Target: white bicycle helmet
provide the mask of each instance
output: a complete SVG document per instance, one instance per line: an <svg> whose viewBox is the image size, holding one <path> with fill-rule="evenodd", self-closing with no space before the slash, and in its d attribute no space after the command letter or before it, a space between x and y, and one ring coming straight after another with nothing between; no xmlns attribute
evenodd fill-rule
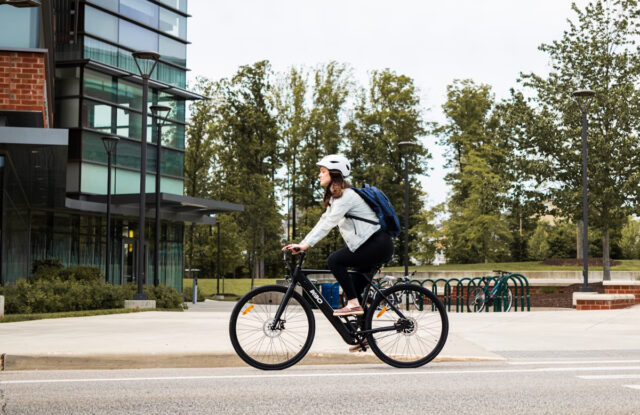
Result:
<svg viewBox="0 0 640 415"><path fill-rule="evenodd" d="M325 167L330 170L339 170L344 178L349 176L351 171L350 164L346 157L338 154L333 154L323 157L317 164L317 166Z"/></svg>

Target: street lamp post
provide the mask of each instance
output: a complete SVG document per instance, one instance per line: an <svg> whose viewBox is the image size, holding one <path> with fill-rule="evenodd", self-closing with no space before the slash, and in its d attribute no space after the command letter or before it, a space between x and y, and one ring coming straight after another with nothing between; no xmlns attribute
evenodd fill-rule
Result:
<svg viewBox="0 0 640 415"><path fill-rule="evenodd" d="M139 225L139 239L137 269L136 276L138 284L138 291L134 295L134 300L145 300L146 296L143 292L143 286L146 277L145 248L145 219L146 197L146 157L148 98L148 81L160 57L158 53L151 51L137 51L132 53L136 65L143 82L142 108L141 127L141 158L140 181Z"/></svg>
<svg viewBox="0 0 640 415"><path fill-rule="evenodd" d="M405 164L404 171L404 262L405 276L409 276L408 269L408 237L409 225L408 214L409 216L408 207L408 191L409 187L408 168L408 159L410 154L411 148L417 144L409 141L403 141L398 143L399 146L402 152Z"/></svg>
<svg viewBox="0 0 640 415"><path fill-rule="evenodd" d="M161 142L162 128L164 125L171 109L170 107L162 105L152 105L150 108L154 116L157 128L156 141L156 163L155 198L155 243L154 266L154 286L159 286L159 267L160 245L160 232L161 228L160 215L160 202L161 170Z"/></svg>
<svg viewBox="0 0 640 415"><path fill-rule="evenodd" d="M106 223L106 253L105 276L105 281L110 283L110 265L112 253L111 236L111 177L112 155L116 150L119 139L117 136L103 136L102 138L103 144L107 153L107 165L108 169L107 171L108 175L107 182L107 200Z"/></svg>
<svg viewBox="0 0 640 415"><path fill-rule="evenodd" d="M582 115L582 176L583 210L583 273L584 284L579 291L585 292L589 292L593 290L588 286L588 194L587 165L587 116L588 110L595 92L591 90L574 90L573 95L579 104Z"/></svg>

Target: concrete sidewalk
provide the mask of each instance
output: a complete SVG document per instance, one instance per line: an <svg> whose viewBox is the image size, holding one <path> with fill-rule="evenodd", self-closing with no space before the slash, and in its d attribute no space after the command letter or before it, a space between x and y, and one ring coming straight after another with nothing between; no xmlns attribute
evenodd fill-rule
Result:
<svg viewBox="0 0 640 415"><path fill-rule="evenodd" d="M234 303L208 300L198 305L189 304L190 308L187 312L147 312L88 317L54 319L0 324L0 353L4 370L53 369L98 369L168 367L215 367L245 365L235 354L228 335L229 316ZM640 305L628 309L605 311L586 311L564 310L479 314L449 313L450 328L448 341L436 361L503 360L510 357L558 356L582 351L631 352L640 356ZM307 364L344 363L379 363L371 351L364 353L348 353L348 347L321 314L316 313L316 335L309 353L302 362Z"/></svg>

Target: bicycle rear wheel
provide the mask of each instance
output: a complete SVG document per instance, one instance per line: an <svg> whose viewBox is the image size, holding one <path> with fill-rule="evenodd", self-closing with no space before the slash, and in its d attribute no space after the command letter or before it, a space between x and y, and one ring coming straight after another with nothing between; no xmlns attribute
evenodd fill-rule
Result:
<svg viewBox="0 0 640 415"><path fill-rule="evenodd" d="M443 348L448 335L448 318L443 304L432 292L421 286L410 284L398 284L382 292L383 296L377 295L365 318L365 330L373 330L387 328L391 329L368 334L367 339L372 350L383 362L396 367L405 368L412 368L421 366L433 360ZM402 314L397 313L386 300L391 296L401 299L399 303L394 304ZM419 307L415 306L414 299L418 300Z"/></svg>
<svg viewBox="0 0 640 415"><path fill-rule="evenodd" d="M287 290L287 287L271 285L256 288L241 298L235 306L231 314L229 329L230 338L235 351L245 362L254 367L265 370L284 369L293 365L299 361L305 356L312 344L315 332L315 322L313 314L309 305L296 291L288 302L279 322L274 322L274 316Z"/></svg>
<svg viewBox="0 0 640 415"><path fill-rule="evenodd" d="M479 312L483 311L486 304L486 296L484 288L481 286L470 286L467 291L467 308L469 312Z"/></svg>
<svg viewBox="0 0 640 415"><path fill-rule="evenodd" d="M503 312L508 312L511 310L513 303L513 295L512 290L510 287L506 286L505 288L505 292L501 299L499 299L503 302L501 304L501 308Z"/></svg>

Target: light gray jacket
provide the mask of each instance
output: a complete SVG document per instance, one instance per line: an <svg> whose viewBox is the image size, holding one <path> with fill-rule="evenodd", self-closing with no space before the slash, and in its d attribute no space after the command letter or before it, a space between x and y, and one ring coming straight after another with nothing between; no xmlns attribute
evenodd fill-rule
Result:
<svg viewBox="0 0 640 415"><path fill-rule="evenodd" d="M369 206L353 189L346 188L341 197L336 199L331 198L330 203L325 212L314 227L299 244L307 244L313 246L324 237L337 225L342 237L350 251L354 252L372 235L381 228L379 224L372 224L352 218L345 218L346 214L377 222L379 221L375 213Z"/></svg>

